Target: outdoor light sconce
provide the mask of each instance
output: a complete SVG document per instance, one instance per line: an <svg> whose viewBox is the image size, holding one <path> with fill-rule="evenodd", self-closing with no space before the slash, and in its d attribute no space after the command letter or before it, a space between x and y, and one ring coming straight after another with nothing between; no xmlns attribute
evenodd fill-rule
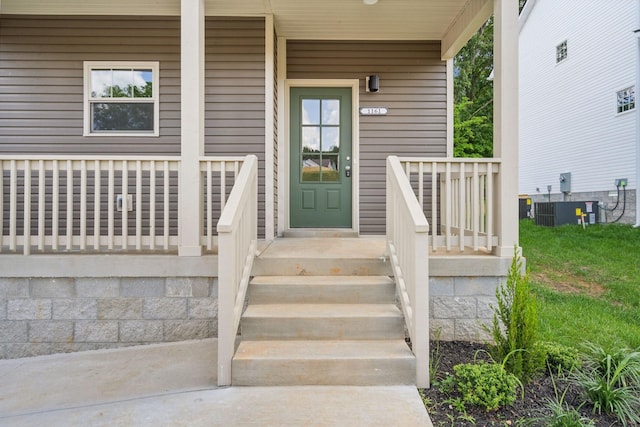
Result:
<svg viewBox="0 0 640 427"><path fill-rule="evenodd" d="M379 91L379 76L377 75L369 75L371 76L366 76L365 81L365 88L366 92L372 92L374 93Z"/></svg>

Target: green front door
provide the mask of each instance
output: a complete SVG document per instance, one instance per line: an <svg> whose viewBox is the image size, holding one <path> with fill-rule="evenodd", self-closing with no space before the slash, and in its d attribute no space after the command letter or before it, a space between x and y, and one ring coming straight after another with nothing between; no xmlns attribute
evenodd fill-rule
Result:
<svg viewBox="0 0 640 427"><path fill-rule="evenodd" d="M292 88L290 95L290 224L291 228L352 228L352 125L351 121L352 113L351 88Z"/></svg>

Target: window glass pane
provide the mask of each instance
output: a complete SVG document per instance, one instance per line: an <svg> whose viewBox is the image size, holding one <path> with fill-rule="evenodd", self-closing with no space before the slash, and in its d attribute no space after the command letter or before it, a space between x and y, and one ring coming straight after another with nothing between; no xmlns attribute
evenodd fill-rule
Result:
<svg viewBox="0 0 640 427"><path fill-rule="evenodd" d="M324 99L326 100L322 100L322 124L335 125L339 125L340 111L340 105L338 100Z"/></svg>
<svg viewBox="0 0 640 427"><path fill-rule="evenodd" d="M320 128L315 126L311 126L307 127L302 127L302 153L319 153L320 149Z"/></svg>
<svg viewBox="0 0 640 427"><path fill-rule="evenodd" d="M302 99L302 125L316 125L320 124L320 100L316 99Z"/></svg>
<svg viewBox="0 0 640 427"><path fill-rule="evenodd" d="M152 74L152 70L148 69L137 69L133 71L133 96L137 98L149 98L153 96Z"/></svg>
<svg viewBox="0 0 640 427"><path fill-rule="evenodd" d="M91 103L92 121L92 131L154 131L154 103Z"/></svg>
<svg viewBox="0 0 640 427"><path fill-rule="evenodd" d="M339 127L322 127L322 137L321 144L323 153L339 153Z"/></svg>
<svg viewBox="0 0 640 427"><path fill-rule="evenodd" d="M330 154L331 155L323 154L322 163L322 182L335 182L339 181L339 159L338 155Z"/></svg>
<svg viewBox="0 0 640 427"><path fill-rule="evenodd" d="M302 173L301 182L320 182L320 165L321 163L320 156L316 154L311 155L307 154L302 154L302 167L301 169Z"/></svg>
<svg viewBox="0 0 640 427"><path fill-rule="evenodd" d="M116 98L129 97L133 97L132 84L132 70L113 70L113 78L112 97Z"/></svg>
<svg viewBox="0 0 640 427"><path fill-rule="evenodd" d="M91 70L91 97L96 98L106 98L111 97L112 75L111 70L99 69Z"/></svg>

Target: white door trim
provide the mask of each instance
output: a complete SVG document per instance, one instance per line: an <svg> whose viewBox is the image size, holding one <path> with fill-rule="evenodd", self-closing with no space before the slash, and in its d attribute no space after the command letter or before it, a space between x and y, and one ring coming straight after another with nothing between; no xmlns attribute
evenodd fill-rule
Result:
<svg viewBox="0 0 640 427"><path fill-rule="evenodd" d="M278 199L285 202L279 205L279 218L285 219L278 226L278 235L290 229L290 204L289 169L290 155L289 144L290 106L290 89L294 87L330 87L351 88L352 96L352 229L345 229L359 233L359 116L358 112L359 100L359 79L286 79L285 84L285 104L283 114L278 116L283 119L279 128L279 133L284 133L284 143L279 147L278 162L279 181L278 190Z"/></svg>

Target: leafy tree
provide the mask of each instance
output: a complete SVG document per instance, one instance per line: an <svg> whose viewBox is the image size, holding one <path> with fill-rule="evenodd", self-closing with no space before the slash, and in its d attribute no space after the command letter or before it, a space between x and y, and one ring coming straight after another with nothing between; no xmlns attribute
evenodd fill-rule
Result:
<svg viewBox="0 0 640 427"><path fill-rule="evenodd" d="M491 157L493 144L493 82L488 79L493 68L493 18L490 18L458 53L454 60L454 153L455 157Z"/></svg>
<svg viewBox="0 0 640 427"><path fill-rule="evenodd" d="M454 61L454 156L459 157L491 157L493 145L493 81L488 79L493 69L493 18L490 18L478 31L459 52ZM519 0L519 11L523 8L527 0Z"/></svg>

